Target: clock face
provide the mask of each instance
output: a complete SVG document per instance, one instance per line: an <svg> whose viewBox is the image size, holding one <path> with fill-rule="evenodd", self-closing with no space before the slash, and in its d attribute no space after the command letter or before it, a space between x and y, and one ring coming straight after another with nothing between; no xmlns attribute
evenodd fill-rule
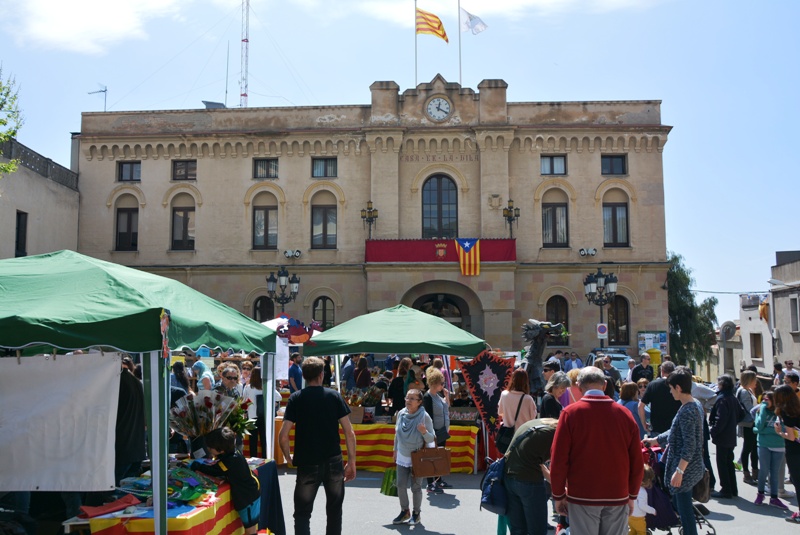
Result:
<svg viewBox="0 0 800 535"><path fill-rule="evenodd" d="M449 101L442 97L433 97L428 103L426 107L427 116L436 121L442 121L449 117L451 110L451 105Z"/></svg>

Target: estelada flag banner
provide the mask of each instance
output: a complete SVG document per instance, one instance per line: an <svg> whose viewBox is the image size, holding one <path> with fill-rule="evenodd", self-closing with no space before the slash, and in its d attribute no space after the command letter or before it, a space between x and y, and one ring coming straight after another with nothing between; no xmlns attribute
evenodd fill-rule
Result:
<svg viewBox="0 0 800 535"><path fill-rule="evenodd" d="M461 239L456 239L456 249L458 253L461 274L469 276L480 274L480 239L463 238Z"/></svg>
<svg viewBox="0 0 800 535"><path fill-rule="evenodd" d="M449 41L440 18L432 13L416 8L416 34L428 34L433 35L442 39L449 43Z"/></svg>

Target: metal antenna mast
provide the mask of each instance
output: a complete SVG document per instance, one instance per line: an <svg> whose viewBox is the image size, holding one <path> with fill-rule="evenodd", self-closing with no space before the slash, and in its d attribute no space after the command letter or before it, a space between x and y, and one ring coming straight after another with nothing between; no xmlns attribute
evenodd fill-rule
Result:
<svg viewBox="0 0 800 535"><path fill-rule="evenodd" d="M107 110L107 86L103 86L103 90L91 91L93 92L88 92L88 94L92 94L103 93L104 95L104 112L108 111Z"/></svg>
<svg viewBox="0 0 800 535"><path fill-rule="evenodd" d="M248 72L249 50L249 0L242 0L242 18L241 61L240 103L240 107L245 108L248 106Z"/></svg>

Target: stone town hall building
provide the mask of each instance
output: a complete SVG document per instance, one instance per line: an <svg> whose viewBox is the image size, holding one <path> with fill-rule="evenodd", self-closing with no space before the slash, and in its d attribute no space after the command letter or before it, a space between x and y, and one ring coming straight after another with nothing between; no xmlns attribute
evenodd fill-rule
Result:
<svg viewBox="0 0 800 535"><path fill-rule="evenodd" d="M314 318L331 325L400 303L440 315L504 350L521 348L520 325L528 318L566 322L571 337L562 344L583 354L598 344L595 331L600 309L584 299L583 278L600 267L619 276L618 297L605 311L610 324L610 345L635 347L638 332L667 330L666 251L662 153L671 127L661 124L660 101L554 102L507 102L507 84L501 80L483 80L474 91L439 77L402 92L395 82L374 82L368 105L83 113L81 132L73 137L73 170L79 173L80 202L78 252L177 279L261 321L281 311L267 296L265 277L282 265L301 279L297 300L286 305L286 313L307 322ZM481 239L481 266L477 277L460 274L455 237ZM370 238L360 214L370 200L379 213ZM511 198L520 212L512 236L502 212Z"/></svg>

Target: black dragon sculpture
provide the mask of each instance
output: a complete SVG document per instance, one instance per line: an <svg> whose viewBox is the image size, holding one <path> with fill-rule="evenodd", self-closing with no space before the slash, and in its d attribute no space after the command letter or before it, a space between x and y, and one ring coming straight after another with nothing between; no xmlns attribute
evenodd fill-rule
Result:
<svg viewBox="0 0 800 535"><path fill-rule="evenodd" d="M530 387L531 395L541 391L545 387L542 373L543 369L543 354L546 347L548 339L555 339L563 335L565 329L561 323L554 324L533 319L530 319L522 325L523 339L530 345L526 345L527 352L525 369L528 374Z"/></svg>

